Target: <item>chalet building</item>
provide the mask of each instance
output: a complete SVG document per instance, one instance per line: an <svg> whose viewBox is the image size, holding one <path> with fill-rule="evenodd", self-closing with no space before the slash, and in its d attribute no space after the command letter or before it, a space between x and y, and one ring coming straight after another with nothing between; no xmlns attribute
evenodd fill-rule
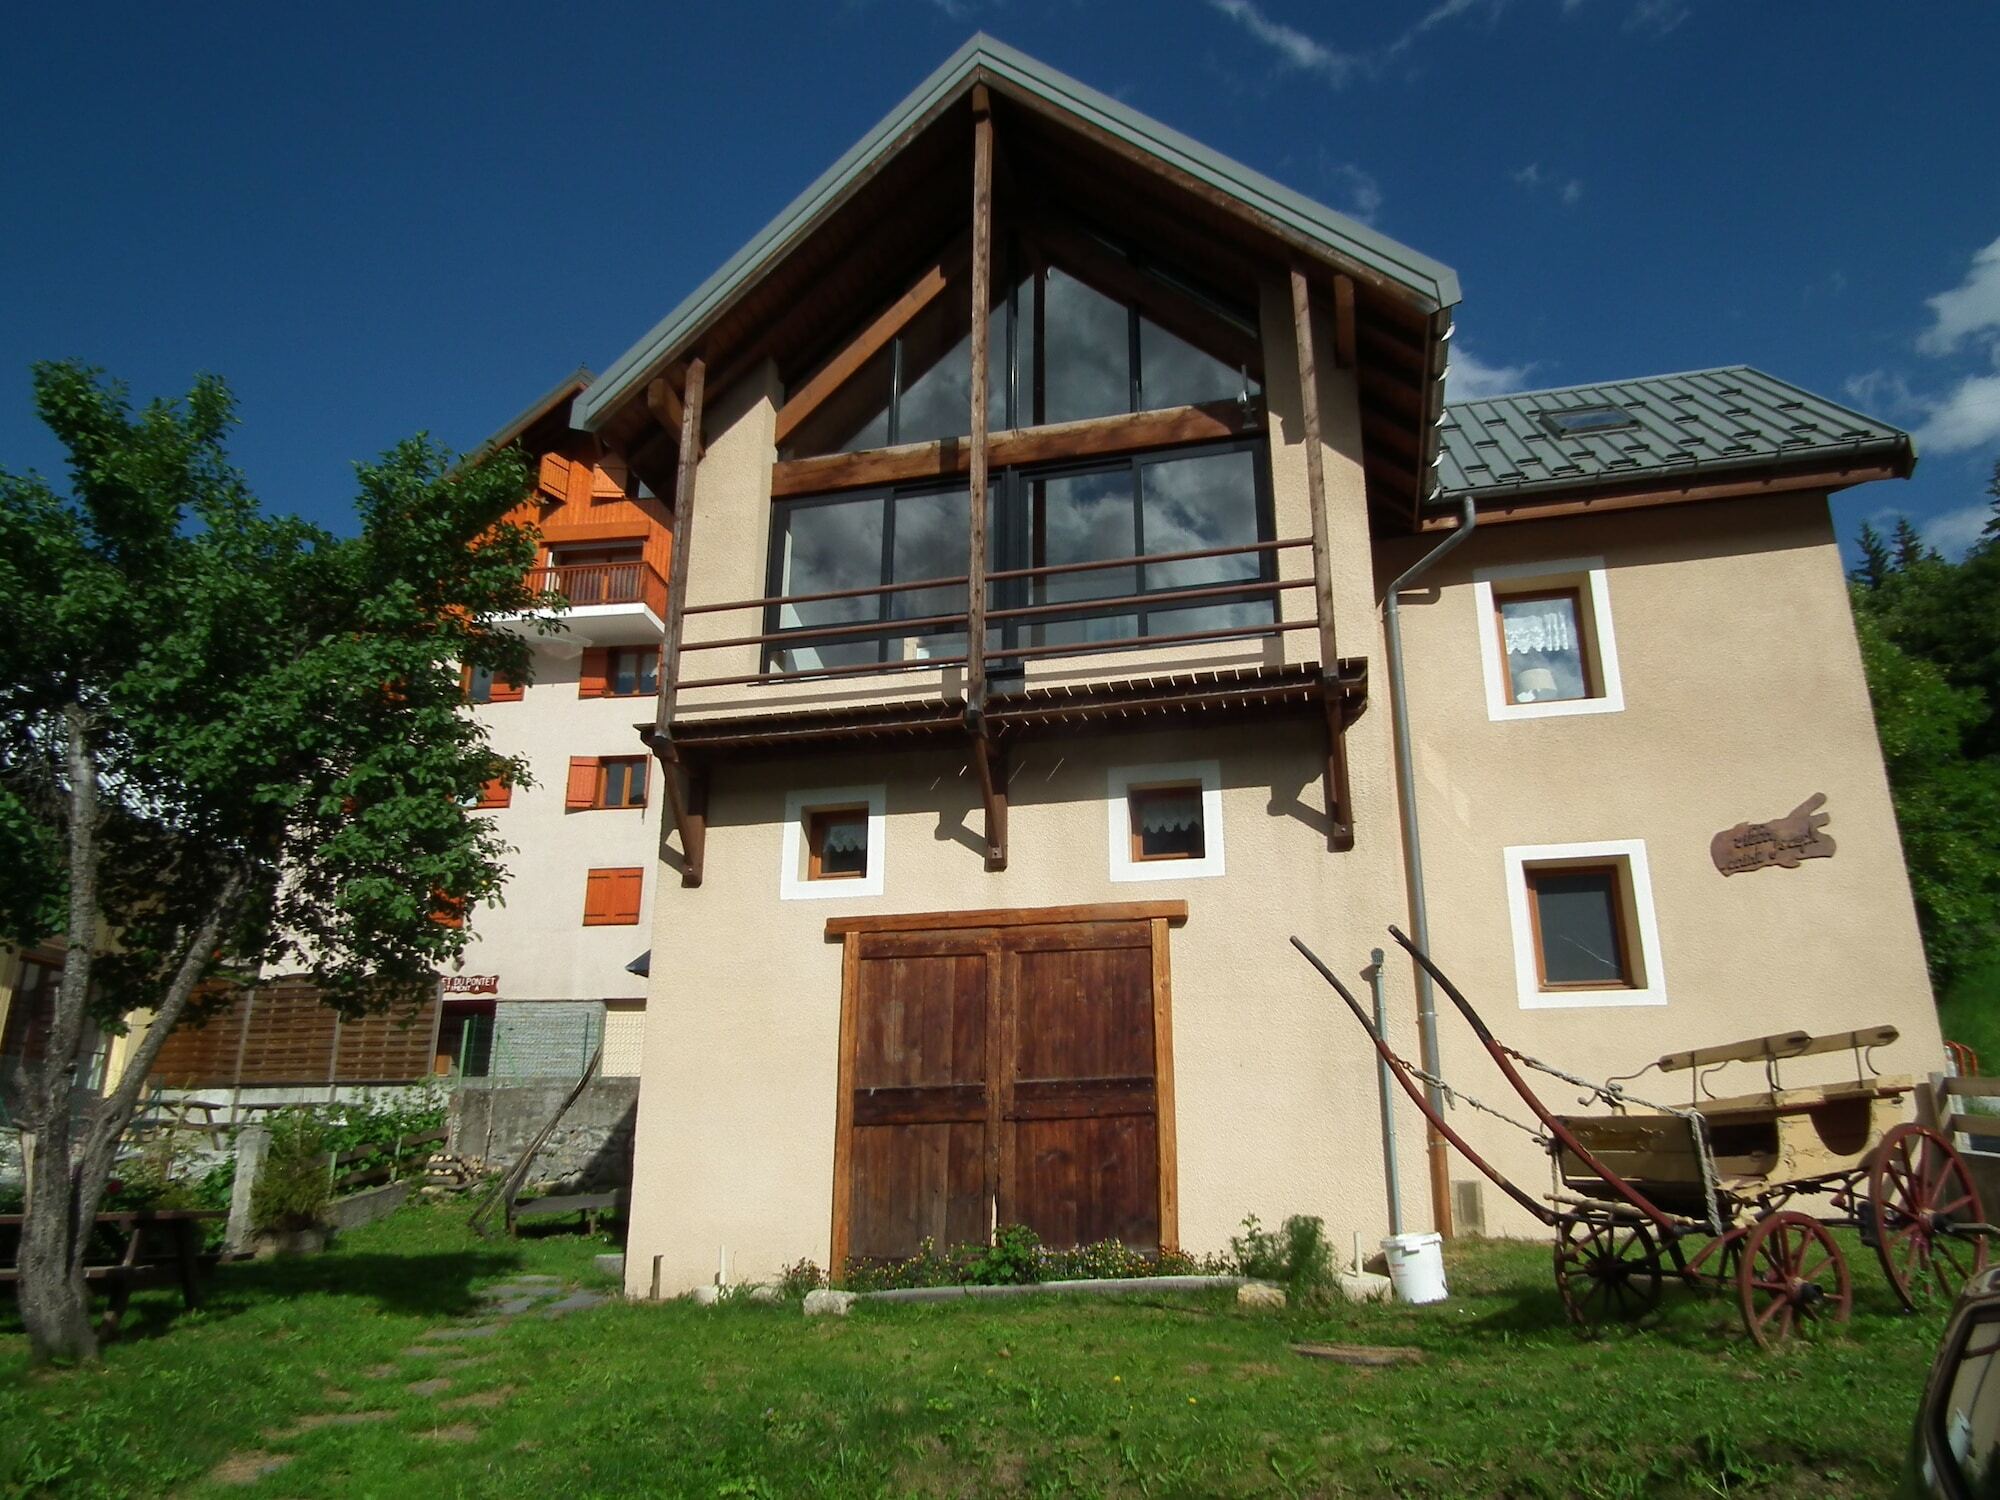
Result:
<svg viewBox="0 0 2000 1500"><path fill-rule="evenodd" d="M976 37L573 402L570 425L611 460L546 492L551 566L595 590L593 569L671 566L663 621L650 601L578 610L580 656L489 715L502 747L587 767L510 815L577 866L546 900L517 878L507 926L479 939L510 993L616 995L631 950L664 953L647 990L628 1280L635 1295L771 1276L788 1261L897 1256L1022 1221L1048 1241L1219 1249L1244 1215L1321 1214L1339 1244L1389 1224L1374 1056L1356 1026L1287 940L1297 933L1351 976L1384 946L1394 1045L1490 1088L1471 1038L1449 1009L1425 1041L1416 980L1385 929L1412 929L1516 1047L1585 1075L1625 1074L1670 1050L1792 1028L1900 1027L1883 1067L1927 1070L1941 1048L1826 497L1912 468L1907 435L1754 370L1732 367L1444 405L1455 273L996 43ZM1405 1105L1396 1125L1406 1226L1517 1227ZM1523 1182L1544 1180L1536 1148L1461 1110L1460 1129ZM657 701L618 654L664 635ZM610 773L644 715L653 762ZM1753 828L1791 815L1810 837L1784 844Z"/></svg>

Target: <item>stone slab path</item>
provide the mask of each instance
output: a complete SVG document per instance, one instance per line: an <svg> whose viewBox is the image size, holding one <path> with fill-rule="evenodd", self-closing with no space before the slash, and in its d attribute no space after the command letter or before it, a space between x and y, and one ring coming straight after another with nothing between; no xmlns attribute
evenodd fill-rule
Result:
<svg viewBox="0 0 2000 1500"><path fill-rule="evenodd" d="M503 1407L517 1388L512 1384L448 1396L465 1372L493 1362L490 1354L473 1350L499 1337L510 1322L527 1315L551 1320L610 1302L611 1293L574 1286L553 1275L520 1275L473 1293L481 1307L466 1320L429 1329L392 1361L364 1367L358 1374L380 1391L384 1383L402 1379L405 1391L435 1405L441 1419L428 1428L411 1428L408 1435L415 1440L458 1445L476 1441L483 1429L466 1417ZM399 1412L374 1406L367 1409L300 1413L288 1426L265 1429L260 1438L269 1446L234 1453L208 1474L209 1483L235 1487L252 1485L290 1465L298 1455L273 1449L321 1429L354 1427L392 1420ZM321 1394L329 1402L353 1401L350 1391L331 1385ZM444 1421L443 1413L450 1413L458 1420Z"/></svg>

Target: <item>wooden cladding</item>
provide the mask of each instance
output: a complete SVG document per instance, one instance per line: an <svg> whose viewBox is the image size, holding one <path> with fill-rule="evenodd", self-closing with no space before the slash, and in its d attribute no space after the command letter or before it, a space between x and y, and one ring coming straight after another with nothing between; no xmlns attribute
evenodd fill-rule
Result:
<svg viewBox="0 0 2000 1500"><path fill-rule="evenodd" d="M988 462L995 469L1072 458L1105 457L1222 439L1262 429L1261 404L1224 401L990 433L987 443ZM773 466L772 499L970 474L971 442L953 438L854 453L780 461Z"/></svg>
<svg viewBox="0 0 2000 1500"><path fill-rule="evenodd" d="M643 868L595 868L587 872L583 926L638 924L643 888Z"/></svg>
<svg viewBox="0 0 2000 1500"><path fill-rule="evenodd" d="M995 925L919 926L897 931L845 928L831 1263L910 1256L926 1237L943 1246L985 1242L993 1224L1025 1223L1052 1247L1111 1240L1149 1250L1178 1242L1167 915L1114 921L1050 921L1048 912L1023 912Z"/></svg>
<svg viewBox="0 0 2000 1500"><path fill-rule="evenodd" d="M439 1002L433 997L403 1002L361 1018L344 1019L320 1000L320 991L309 983L284 982L238 993L230 1004L200 1022L185 1020L169 1035L155 1061L151 1077L160 1086L174 1088L220 1088L241 1086L398 1083L420 1080L432 1072Z"/></svg>

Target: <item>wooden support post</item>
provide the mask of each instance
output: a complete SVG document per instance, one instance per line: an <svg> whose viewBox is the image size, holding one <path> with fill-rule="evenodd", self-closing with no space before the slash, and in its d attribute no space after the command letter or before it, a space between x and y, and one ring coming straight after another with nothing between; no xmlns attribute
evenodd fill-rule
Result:
<svg viewBox="0 0 2000 1500"><path fill-rule="evenodd" d="M684 857L683 885L700 886L705 835L706 779L682 763L672 736L683 631L691 536L692 496L700 453L705 363L698 357L689 363L685 392L680 404L680 434L673 509L672 553L665 625L659 659L656 716L650 743L661 766Z"/></svg>
<svg viewBox="0 0 2000 1500"><path fill-rule="evenodd" d="M1005 750L994 742L986 732L983 724L972 734L973 762L980 784L986 831L986 867L992 871L1005 870L1007 862L1007 758Z"/></svg>
<svg viewBox="0 0 2000 1500"><path fill-rule="evenodd" d="M650 381L647 392L647 406L664 431L679 433L684 421L682 398L664 374Z"/></svg>
<svg viewBox="0 0 2000 1500"><path fill-rule="evenodd" d="M1319 393L1311 321L1311 295L1305 272L1296 265L1290 270L1303 441L1305 446L1314 574L1313 594L1318 630L1320 684L1328 738L1325 778L1330 851L1343 852L1353 847L1354 838L1344 743L1345 709L1340 681L1332 595L1330 546L1325 501Z"/></svg>
<svg viewBox="0 0 2000 1500"><path fill-rule="evenodd" d="M968 564L967 679L968 710L975 718L984 713L986 692L985 662L987 595L988 387L989 323L992 235L992 171L993 143L990 101L984 84L973 90L974 136L970 351L969 555Z"/></svg>
<svg viewBox="0 0 2000 1500"><path fill-rule="evenodd" d="M992 742L985 719L987 692L986 660L987 608L989 303L991 298L993 137L990 98L984 85L976 85L971 96L974 121L970 348L969 499L966 717L984 810L987 870L1004 870L1007 862L1006 766L1004 753Z"/></svg>

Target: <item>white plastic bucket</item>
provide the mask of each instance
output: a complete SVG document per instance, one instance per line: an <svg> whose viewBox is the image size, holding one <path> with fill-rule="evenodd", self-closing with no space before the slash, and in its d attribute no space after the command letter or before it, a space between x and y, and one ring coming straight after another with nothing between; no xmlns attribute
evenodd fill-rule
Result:
<svg viewBox="0 0 2000 1500"><path fill-rule="evenodd" d="M1397 1301L1414 1304L1425 1304L1444 1300L1448 1295L1441 1250L1442 1237L1437 1232L1391 1236L1382 1242L1393 1291Z"/></svg>

